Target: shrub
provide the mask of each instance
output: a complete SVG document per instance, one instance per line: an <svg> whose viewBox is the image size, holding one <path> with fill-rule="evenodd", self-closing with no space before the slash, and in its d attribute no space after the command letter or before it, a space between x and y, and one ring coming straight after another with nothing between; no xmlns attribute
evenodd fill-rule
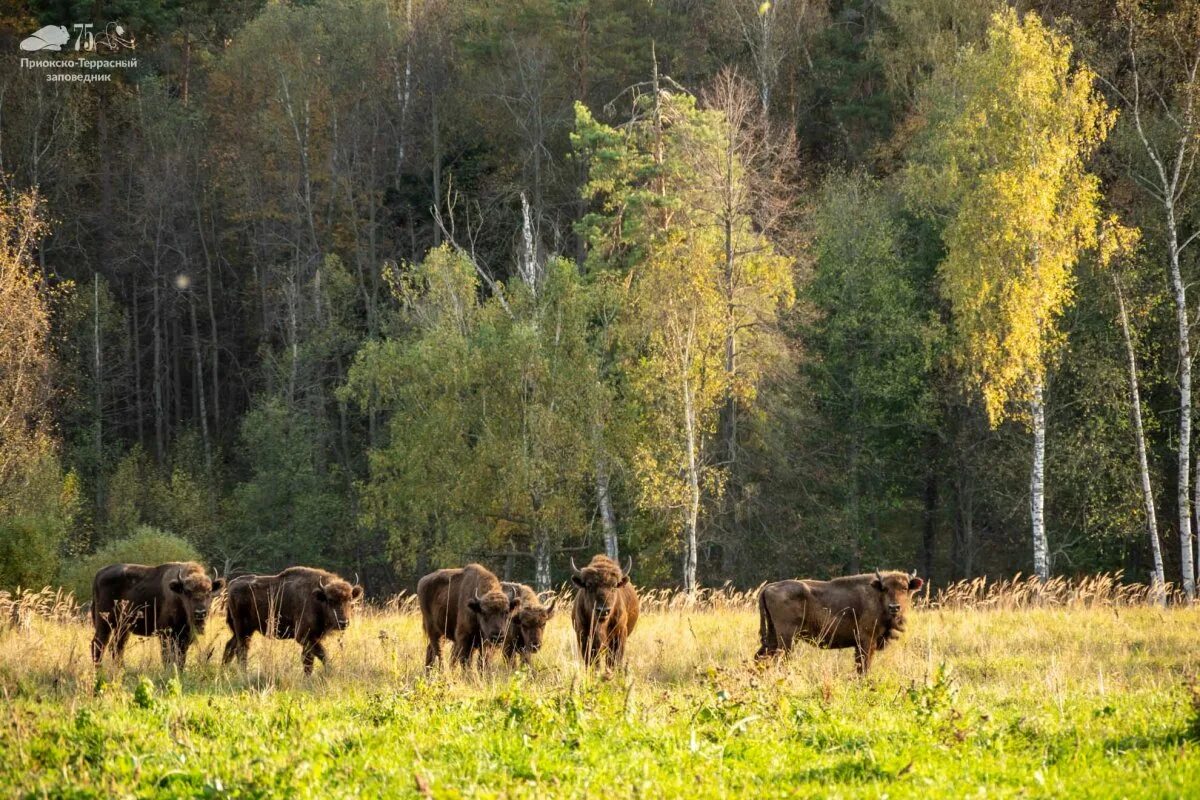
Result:
<svg viewBox="0 0 1200 800"><path fill-rule="evenodd" d="M98 570L110 564L121 563L159 564L164 562L198 560L200 556L193 546L185 540L150 526L137 526L130 537L117 540L63 570L61 581L62 585L72 591L81 603L91 598L92 579Z"/></svg>
<svg viewBox="0 0 1200 800"><path fill-rule="evenodd" d="M20 516L0 520L0 588L12 590L19 586L28 589L39 589L51 583L58 566L58 551L63 535L61 525L55 520L30 516Z"/></svg>

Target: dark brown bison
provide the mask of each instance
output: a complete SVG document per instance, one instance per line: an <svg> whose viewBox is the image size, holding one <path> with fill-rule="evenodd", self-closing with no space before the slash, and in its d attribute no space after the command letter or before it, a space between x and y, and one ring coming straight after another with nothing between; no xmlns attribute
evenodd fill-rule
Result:
<svg viewBox="0 0 1200 800"><path fill-rule="evenodd" d="M501 644L512 614L520 604L520 599L508 597L495 574L478 564L471 564L461 569L442 569L424 576L418 583L417 592L428 643L426 654L426 667L441 661L441 640L446 637L452 641L452 660L466 667L477 649L480 653L480 666L485 665L487 658L484 646Z"/></svg>
<svg viewBox="0 0 1200 800"><path fill-rule="evenodd" d="M810 580L787 580L771 583L763 587L759 598L761 646L757 658L767 658L789 650L796 637L823 648L855 648L855 665L860 675L868 670L875 654L904 631L912 594L923 586L922 578L897 571L841 577L828 581Z"/></svg>
<svg viewBox="0 0 1200 800"><path fill-rule="evenodd" d="M223 663L228 664L235 655L244 667L247 661L250 640L255 633L278 639L293 639L301 645L304 673L311 674L315 658L327 665L329 659L321 640L331 631L346 629L350 625L353 604L363 596L363 587L350 583L333 573L320 569L296 566L286 569L275 576L244 575L230 581L226 601L226 619L232 635L224 650Z"/></svg>
<svg viewBox="0 0 1200 800"><path fill-rule="evenodd" d="M128 634L160 637L163 664L184 667L188 648L196 636L203 632L213 597L222 590L225 582L219 578L208 578L202 565L192 562L173 562L156 566L117 564L104 567L94 576L91 612L94 634L91 647L93 662L99 663L107 646L112 642L114 661L121 664Z"/></svg>
<svg viewBox="0 0 1200 800"><path fill-rule="evenodd" d="M632 564L631 559L623 572L616 562L604 555L595 555L585 568L578 569L572 559L572 580L577 589L574 603L572 620L582 658L590 666L603 654L610 668L622 662L627 639L636 625L639 614L639 601L636 591L629 580L628 574Z"/></svg>
<svg viewBox="0 0 1200 800"><path fill-rule="evenodd" d="M512 614L502 642L503 651L507 660L512 664L518 655L528 665L533 654L537 653L541 648L545 626L554 613L554 608L557 603L557 595L548 606L544 606L536 593L527 585L510 582L502 582L502 588L510 600L517 599L518 605Z"/></svg>

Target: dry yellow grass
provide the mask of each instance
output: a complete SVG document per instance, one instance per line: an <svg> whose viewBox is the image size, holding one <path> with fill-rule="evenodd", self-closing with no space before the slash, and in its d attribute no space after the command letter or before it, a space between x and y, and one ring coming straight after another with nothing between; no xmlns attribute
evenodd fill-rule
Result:
<svg viewBox="0 0 1200 800"><path fill-rule="evenodd" d="M254 639L248 671L218 664L227 633L219 614L193 649L187 669L178 677L161 666L156 642L131 639L123 673L106 662L98 682L89 659L90 627L62 596L23 601L37 610L0 630L0 696L6 697L7 720L0 718L0 767L10 767L0 787L14 793L73 790L171 795L148 777L111 766L183 748L191 790L212 783L243 788L246 794L306 793L303 782L286 791L277 782L300 762L322 763L357 787L370 787L381 773L404 778L382 794L412 795L421 781L446 796L534 796L590 794L607 761L616 758L622 780L604 796L731 796L753 791L777 796L808 790L853 796L964 795L983 785L996 794L1174 797L1200 788L1200 710L1188 705L1200 647L1200 608L1146 606L1143 593L1108 578L1034 590L1024 581L996 590L964 584L921 602L902 641L881 654L867 679L855 677L850 653L802 647L777 665L754 664L758 625L754 592L714 592L696 602L668 593L647 592L647 611L631 639L627 669L611 677L582 670L574 651L568 614L556 614L532 671L512 671L499 658L487 671L424 673L422 632L409 598L362 610L351 629L328 642L333 666L305 679L295 643ZM265 738L259 760L277 772L273 791L225 751L242 752L245 736ZM329 750L323 733L274 729L285 708L348 741L346 752ZM130 730L128 741L74 753L70 747L81 726L115 733ZM215 708L230 725L212 731L213 742L182 744L178 731L200 725ZM719 744L719 755L707 771L696 759ZM477 738L478 750L450 744L461 733ZM326 778L313 796L344 793ZM681 778L682 763L701 772ZM1083 781L1094 772L1104 783Z"/></svg>

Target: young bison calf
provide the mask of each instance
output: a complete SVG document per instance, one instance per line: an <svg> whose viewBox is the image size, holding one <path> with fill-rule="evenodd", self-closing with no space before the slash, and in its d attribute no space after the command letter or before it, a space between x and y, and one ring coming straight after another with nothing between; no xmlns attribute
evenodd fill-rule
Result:
<svg viewBox="0 0 1200 800"><path fill-rule="evenodd" d="M305 674L311 674L314 660L318 658L327 666L329 657L321 641L329 631L346 629L350 625L353 603L363 596L363 588L324 570L305 567L292 567L276 575L265 576L247 575L230 581L227 595L226 620L233 634L224 650L223 663L228 664L235 655L244 667L247 661L250 638L256 633L279 639L294 639L302 646L302 661Z"/></svg>
<svg viewBox="0 0 1200 800"><path fill-rule="evenodd" d="M790 650L795 639L799 638L822 648L855 648L855 666L860 675L868 671L875 653L900 636L904 629L912 594L923 586L922 578L901 572L876 573L836 578L830 581L808 580L786 580L764 585L759 597L761 646L756 657L765 658Z"/></svg>
<svg viewBox="0 0 1200 800"><path fill-rule="evenodd" d="M502 588L510 600L516 599L519 604L517 608L512 614L503 638L502 648L506 659L511 665L519 655L523 662L528 665L532 656L540 650L546 624L553 615L557 599L557 595L548 606L544 606L535 592L527 585L510 582L502 582Z"/></svg>
<svg viewBox="0 0 1200 800"><path fill-rule="evenodd" d="M425 663L427 668L442 660L441 640L448 637L453 642L452 660L466 667L475 651L479 650L481 667L486 663L485 646L501 644L513 613L521 602L505 593L498 578L480 564L471 564L461 569L442 569L424 576L418 583L417 591L424 627L428 640Z"/></svg>

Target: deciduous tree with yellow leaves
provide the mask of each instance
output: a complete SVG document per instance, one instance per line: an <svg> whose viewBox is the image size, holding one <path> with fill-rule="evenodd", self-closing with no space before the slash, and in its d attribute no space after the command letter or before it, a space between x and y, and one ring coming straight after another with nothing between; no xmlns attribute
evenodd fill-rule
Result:
<svg viewBox="0 0 1200 800"><path fill-rule="evenodd" d="M978 390L993 426L1012 415L1029 422L1034 438L1030 504L1035 573L1046 579L1051 564L1044 523L1046 375L1060 337L1056 321L1072 299L1073 271L1081 253L1096 244L1099 215L1099 180L1087 171L1087 159L1104 140L1116 117L1093 89L1094 74L1085 67L1071 67L1071 45L1032 14L1022 17L1007 9L992 16L985 45L964 48L954 62L935 71L921 96L922 131L906 173L906 189L913 206L941 221L946 255L940 267L941 286L951 306L957 338L955 348L958 365L969 384Z"/></svg>

